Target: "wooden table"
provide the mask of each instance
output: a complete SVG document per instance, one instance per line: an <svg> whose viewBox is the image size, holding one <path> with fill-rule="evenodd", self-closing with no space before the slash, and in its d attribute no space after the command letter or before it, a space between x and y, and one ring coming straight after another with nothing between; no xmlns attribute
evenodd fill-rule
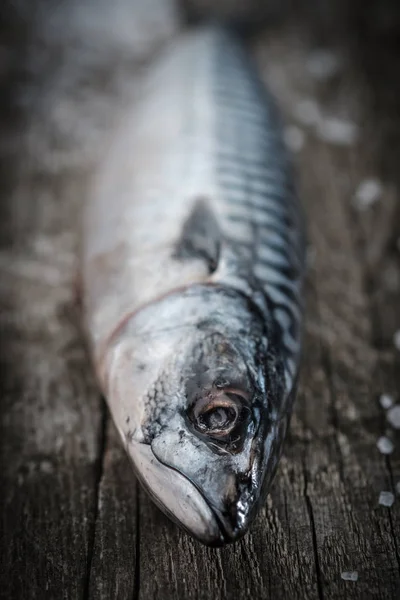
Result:
<svg viewBox="0 0 400 600"><path fill-rule="evenodd" d="M395 348L392 335L400 328L400 94L399 13L394 0L318 3L310 0L299 9L283 2L277 18L254 37L254 54L291 127L286 135L296 151L300 194L307 213L311 247L307 285L307 317L303 367L299 393L284 454L269 500L247 537L234 546L219 550L204 548L174 527L152 504L138 486L96 386L81 331L77 263L79 211L91 173L113 119L135 79L141 58L118 46L105 24L81 14L73 36L60 8L57 32L43 41L40 25L25 25L17 13L9 13L4 46L0 49L1 107L1 249L0 253L1 333L1 551L0 598L5 599L222 599L392 599L400 597L400 493L390 508L378 503L381 491L393 492L400 479L400 437L389 425L378 399L383 392L399 399L400 351ZM372 178L380 181L376 201L356 196L361 182ZM331 75L323 80L317 72L324 55L313 52L322 46L331 52ZM377 449L377 439L388 434L396 449L386 456Z"/></svg>

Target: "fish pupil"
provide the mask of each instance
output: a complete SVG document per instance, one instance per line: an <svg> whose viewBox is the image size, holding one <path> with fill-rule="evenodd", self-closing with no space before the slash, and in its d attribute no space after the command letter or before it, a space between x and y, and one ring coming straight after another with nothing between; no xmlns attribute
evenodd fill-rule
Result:
<svg viewBox="0 0 400 600"><path fill-rule="evenodd" d="M209 430L218 430L223 429L229 426L235 420L236 416L236 412L233 408L225 407L217 407L208 411L201 415L200 420L201 426Z"/></svg>

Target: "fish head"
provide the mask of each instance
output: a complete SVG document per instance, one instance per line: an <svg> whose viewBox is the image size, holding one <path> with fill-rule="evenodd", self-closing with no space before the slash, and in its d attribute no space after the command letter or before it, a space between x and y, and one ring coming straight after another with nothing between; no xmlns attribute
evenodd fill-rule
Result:
<svg viewBox="0 0 400 600"><path fill-rule="evenodd" d="M108 396L112 412L140 480L161 509L192 535L203 543L216 546L235 541L244 535L264 500L278 463L290 411L284 409L286 396L282 360L277 348L278 339L272 323L246 297L234 291L210 286L195 286L183 292L171 295L152 306L146 307L132 321L116 343L111 361Z"/></svg>

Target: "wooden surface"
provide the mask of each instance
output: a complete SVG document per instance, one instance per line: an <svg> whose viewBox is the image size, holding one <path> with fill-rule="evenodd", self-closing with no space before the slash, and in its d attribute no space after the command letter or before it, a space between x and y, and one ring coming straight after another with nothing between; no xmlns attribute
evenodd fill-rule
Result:
<svg viewBox="0 0 400 600"><path fill-rule="evenodd" d="M9 12L0 52L1 108L1 213L0 217L1 369L0 495L1 531L0 598L8 599L232 599L392 599L400 597L400 496L390 509L379 504L380 491L393 491L400 480L400 435L389 428L378 395L389 392L399 401L400 354L393 345L393 333L400 328L400 165L399 15L395 2L305 2L302 11L286 10L281 19L255 36L254 51L266 80L277 97L288 122L304 131L304 146L296 155L301 196L307 212L311 249L307 294L307 321L301 385L282 461L267 503L247 537L234 546L219 550L203 548L169 522L139 489L96 387L80 326L77 254L79 210L104 137L134 80L146 52L130 41L128 28L123 39L112 37L113 26L122 27L126 0L118 0L123 12L109 12L103 20L93 8L71 24L71 13L55 12L56 30L37 24L26 26L18 12ZM304 124L304 98L315 101L323 114L358 124L357 139L339 143L325 140L318 126ZM309 71L310 52L323 45L342 59L337 73L326 81L316 80ZM361 181L372 177L380 179L384 191L374 206L359 210L352 200ZM377 439L386 433L396 445L393 453L384 457L376 447ZM358 581L343 581L341 573L358 571Z"/></svg>

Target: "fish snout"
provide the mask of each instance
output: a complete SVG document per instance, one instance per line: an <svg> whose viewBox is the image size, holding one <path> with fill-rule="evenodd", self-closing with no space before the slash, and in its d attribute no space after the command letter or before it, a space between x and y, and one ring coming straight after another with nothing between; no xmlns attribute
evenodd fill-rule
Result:
<svg viewBox="0 0 400 600"><path fill-rule="evenodd" d="M225 544L235 542L246 534L253 520L258 504L257 498L251 490L245 489L233 499L228 497L222 503L220 508L212 506L213 511L220 528L223 539Z"/></svg>

